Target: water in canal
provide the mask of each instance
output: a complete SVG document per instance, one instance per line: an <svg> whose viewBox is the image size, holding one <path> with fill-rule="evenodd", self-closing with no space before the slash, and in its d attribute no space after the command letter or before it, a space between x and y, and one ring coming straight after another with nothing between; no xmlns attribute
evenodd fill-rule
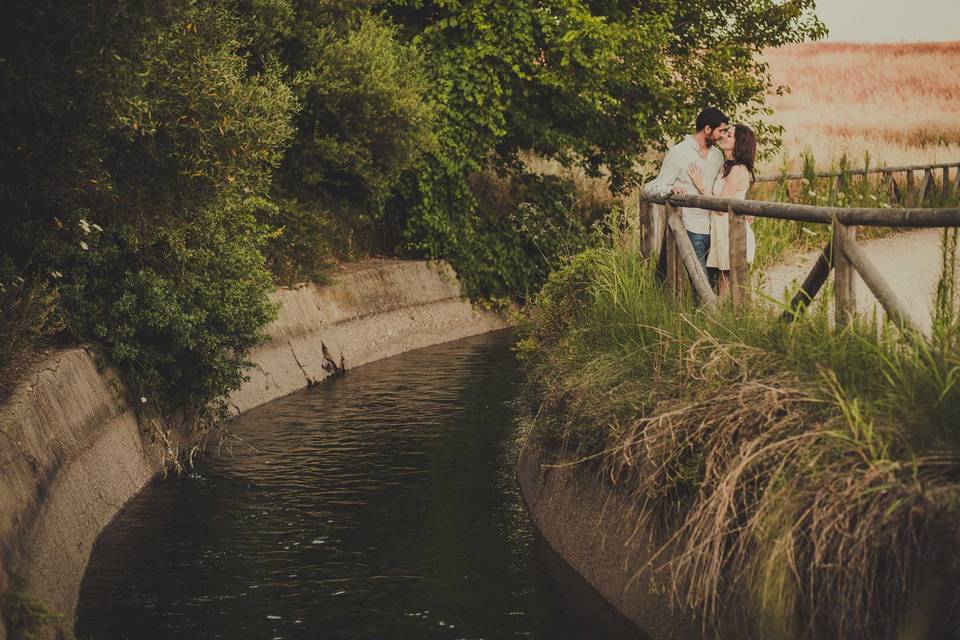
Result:
<svg viewBox="0 0 960 640"><path fill-rule="evenodd" d="M83 583L76 630L79 638L147 640L198 639L315 639L534 638L546 640L626 640L639 634L572 574L533 533L515 481L516 431L510 406L520 380L508 333L501 332L417 351L350 371L347 375L258 408L231 423L234 432L248 444L200 462L196 478L153 482L122 511L97 542Z"/></svg>

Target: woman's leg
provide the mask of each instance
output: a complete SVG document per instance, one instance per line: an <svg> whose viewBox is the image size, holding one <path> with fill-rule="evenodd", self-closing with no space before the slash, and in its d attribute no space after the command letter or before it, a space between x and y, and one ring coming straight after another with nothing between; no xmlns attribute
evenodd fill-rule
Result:
<svg viewBox="0 0 960 640"><path fill-rule="evenodd" d="M717 294L720 299L726 299L730 294L730 272L727 270L718 270L717 283Z"/></svg>

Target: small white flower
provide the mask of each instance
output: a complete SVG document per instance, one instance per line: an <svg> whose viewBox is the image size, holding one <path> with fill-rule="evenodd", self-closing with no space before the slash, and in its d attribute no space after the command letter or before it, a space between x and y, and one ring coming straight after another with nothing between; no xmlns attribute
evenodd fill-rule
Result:
<svg viewBox="0 0 960 640"><path fill-rule="evenodd" d="M143 396L140 399L141 403L145 404L147 402L147 398Z"/></svg>
<svg viewBox="0 0 960 640"><path fill-rule="evenodd" d="M877 197L875 195L871 194L870 193L869 198L873 201L877 201Z"/></svg>
<svg viewBox="0 0 960 640"><path fill-rule="evenodd" d="M58 270L54 270L50 272L50 275L55 278L58 279L62 277L62 273Z"/></svg>
<svg viewBox="0 0 960 640"><path fill-rule="evenodd" d="M808 195L811 196L816 196L816 191L811 189L812 190L808 190Z"/></svg>
<svg viewBox="0 0 960 640"><path fill-rule="evenodd" d="M804 178L801 179L801 183L805 185L807 185L810 183L809 179L808 179L804 177Z"/></svg>
<svg viewBox="0 0 960 640"><path fill-rule="evenodd" d="M79 244L82 249L85 250L85 251L89 249L89 247L86 242L82 241L80 241Z"/></svg>
<svg viewBox="0 0 960 640"><path fill-rule="evenodd" d="M81 228L84 232L85 234L89 234L91 227L90 225L85 219L81 218L78 223Z"/></svg>
<svg viewBox="0 0 960 640"><path fill-rule="evenodd" d="M845 194L843 192L839 192L837 195L837 199L839 200L843 200L845 198Z"/></svg>
<svg viewBox="0 0 960 640"><path fill-rule="evenodd" d="M103 228L99 225L95 223L92 223L90 226L95 230L99 232L103 232Z"/></svg>

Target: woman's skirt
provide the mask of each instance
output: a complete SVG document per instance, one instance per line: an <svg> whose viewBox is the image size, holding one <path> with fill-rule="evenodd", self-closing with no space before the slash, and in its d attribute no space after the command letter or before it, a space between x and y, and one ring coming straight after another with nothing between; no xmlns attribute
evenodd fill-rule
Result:
<svg viewBox="0 0 960 640"><path fill-rule="evenodd" d="M729 233L729 214L713 212L711 216L711 234L710 247L707 258L707 266L724 271L730 270L729 259L730 252ZM756 247L755 235L751 224L747 222L747 262L752 263L755 257Z"/></svg>

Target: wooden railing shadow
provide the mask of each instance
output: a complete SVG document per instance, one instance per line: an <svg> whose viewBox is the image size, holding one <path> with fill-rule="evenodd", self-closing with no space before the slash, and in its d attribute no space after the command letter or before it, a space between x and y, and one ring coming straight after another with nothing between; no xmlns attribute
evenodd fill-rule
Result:
<svg viewBox="0 0 960 640"><path fill-rule="evenodd" d="M903 228L960 227L960 208L840 208L688 195L655 196L640 194L640 249L646 257L657 256L659 272L669 293L678 297L686 295L686 286L692 285L699 303L708 309L715 309L719 301L685 231L678 207L696 207L729 215L731 304L736 308L747 304L751 290L747 259L747 216L782 219L833 225L831 237L797 293L790 302L783 316L788 322L802 313L822 288L831 270L835 270L835 322L841 327L849 323L856 314L855 273L859 275L893 322L904 329L918 330L919 325L856 242L857 226L899 227ZM860 171L862 176L870 172L889 173L894 186L893 172L907 172L907 183L911 183L912 172L919 169L925 170L925 178L918 192L921 203L933 184L932 169L943 168L943 184L949 185L949 168L958 167L954 190L960 193L960 163L915 167L905 167ZM803 176L787 175L775 179L802 179ZM840 175L831 173L819 175L827 177Z"/></svg>

